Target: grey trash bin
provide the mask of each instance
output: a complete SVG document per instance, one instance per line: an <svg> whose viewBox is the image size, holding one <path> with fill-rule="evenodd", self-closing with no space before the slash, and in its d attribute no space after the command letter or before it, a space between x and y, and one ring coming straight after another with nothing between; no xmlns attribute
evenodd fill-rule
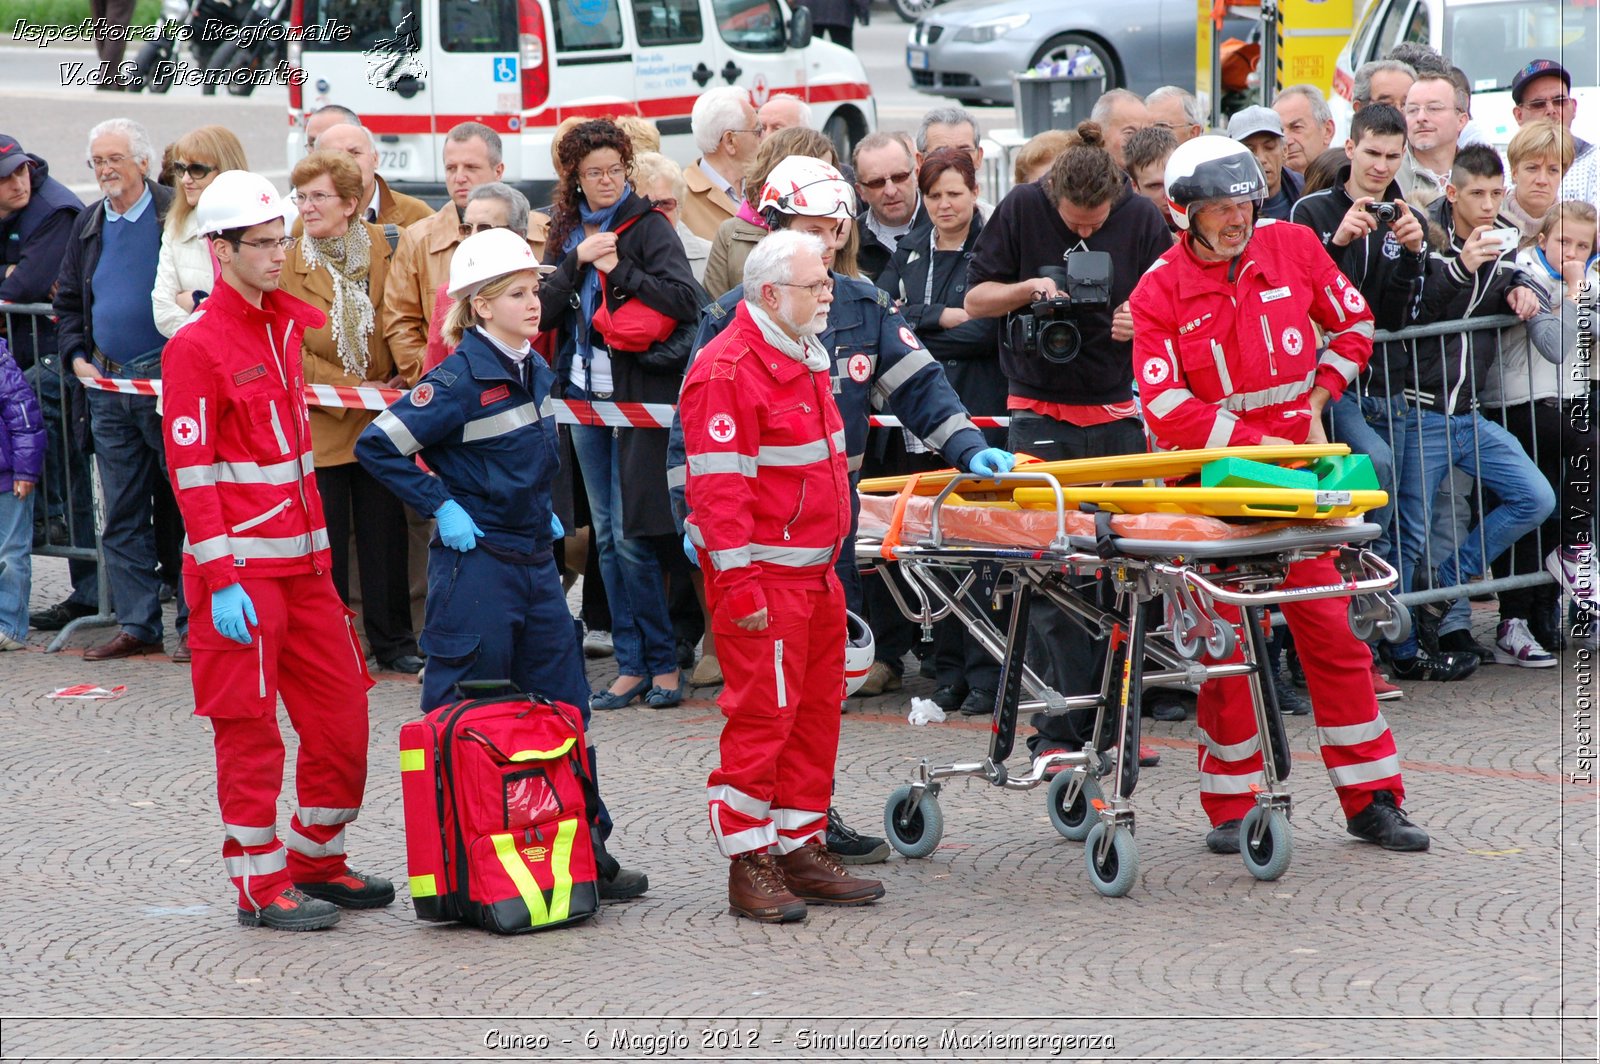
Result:
<svg viewBox="0 0 1600 1064"><path fill-rule="evenodd" d="M1015 105L1022 134L1029 139L1048 129L1073 129L1080 122L1088 119L1095 101L1102 93L1105 80L1102 75L1044 76L1028 76L1013 75Z"/></svg>

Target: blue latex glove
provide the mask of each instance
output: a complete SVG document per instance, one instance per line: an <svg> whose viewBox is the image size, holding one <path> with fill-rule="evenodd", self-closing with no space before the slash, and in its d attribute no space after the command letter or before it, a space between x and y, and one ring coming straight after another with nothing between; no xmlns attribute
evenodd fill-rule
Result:
<svg viewBox="0 0 1600 1064"><path fill-rule="evenodd" d="M252 644L252 638L248 625L259 625L253 604L241 584L235 583L213 593L211 601L211 615L213 626L219 633L236 642L246 645Z"/></svg>
<svg viewBox="0 0 1600 1064"><path fill-rule="evenodd" d="M683 549L691 565L698 569L700 564L696 548L688 534L685 533L683 539Z"/></svg>
<svg viewBox="0 0 1600 1064"><path fill-rule="evenodd" d="M558 516L552 513L551 520L551 528L552 534L555 539L560 539L564 537L564 528Z"/></svg>
<svg viewBox="0 0 1600 1064"><path fill-rule="evenodd" d="M476 544L476 540L484 535L464 509L452 499L445 502L434 514L437 519L439 535L442 543L449 548L463 552L472 550Z"/></svg>
<svg viewBox="0 0 1600 1064"><path fill-rule="evenodd" d="M1011 471L1015 464L1015 454L999 448L989 447L981 450L971 458L969 472L990 478Z"/></svg>

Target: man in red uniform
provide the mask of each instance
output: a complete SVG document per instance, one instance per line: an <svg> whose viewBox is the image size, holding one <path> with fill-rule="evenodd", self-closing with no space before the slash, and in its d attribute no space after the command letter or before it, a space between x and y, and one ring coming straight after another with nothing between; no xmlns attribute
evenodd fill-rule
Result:
<svg viewBox="0 0 1600 1064"><path fill-rule="evenodd" d="M1360 291L1340 273L1311 229L1258 218L1267 183L1248 148L1220 136L1203 136L1181 144L1168 162L1165 188L1183 237L1144 276L1130 299L1134 325L1134 367L1147 424L1158 446L1168 449L1325 442L1321 416L1371 357L1373 318ZM1400 811L1404 794L1395 742L1377 706L1369 678L1370 654L1348 629L1345 600L1335 598L1284 604L1282 611L1301 651L1324 761L1353 836L1393 850L1426 850L1430 837ZM1199 698L1201 801L1214 827L1206 842L1214 853L1238 853L1241 820L1255 803L1250 787L1263 783L1261 748L1245 677L1204 683ZM1330 554L1290 566L1283 588L1341 582ZM1320 352L1313 324L1326 335L1326 349ZM1219 606L1226 618L1237 624L1238 613Z"/></svg>
<svg viewBox="0 0 1600 1064"><path fill-rule="evenodd" d="M711 823L720 852L730 859L729 911L767 923L803 920L807 904L866 905L885 893L879 881L851 877L823 844L844 694L845 600L834 565L853 520L844 423L832 395L829 352L816 340L826 321L833 287L817 237L791 230L768 235L751 253L745 265L743 296L730 326L703 348L684 380L679 409L687 460L688 535L698 552L726 684L719 701L726 719L720 742L721 763L707 781Z"/></svg>
<svg viewBox="0 0 1600 1064"><path fill-rule="evenodd" d="M221 278L205 304L174 336L163 352L163 424L168 467L187 533L183 555L185 594L192 607L191 640L196 713L213 722L225 865L238 891L238 921L245 925L297 931L333 926L341 908L370 908L392 903L395 891L387 880L350 871L345 862L345 826L356 818L363 800L368 739L367 690L371 684L350 618L331 582L328 539L315 479L300 352L303 333L324 323L320 310L277 291L287 245L278 193L265 178L241 170L221 174L203 193L195 212L221 268ZM276 835L276 811L285 754L275 712L279 693L300 740L296 774L297 806L285 845Z"/></svg>

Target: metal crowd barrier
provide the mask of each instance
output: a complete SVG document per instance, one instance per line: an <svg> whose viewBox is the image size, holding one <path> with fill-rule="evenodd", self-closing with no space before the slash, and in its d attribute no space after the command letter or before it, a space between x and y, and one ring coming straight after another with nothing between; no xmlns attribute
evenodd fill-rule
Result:
<svg viewBox="0 0 1600 1064"><path fill-rule="evenodd" d="M92 448L86 452L74 440L72 408L73 394L82 390L57 352L52 306L47 303L19 304L0 302L0 314L6 341L38 398L48 437L43 477L35 490L35 555L68 559L78 578L95 580L95 613L75 619L63 627L47 648L50 653L62 649L74 633L86 628L107 626L117 623L110 604L102 551L103 506L92 460Z"/></svg>
<svg viewBox="0 0 1600 1064"><path fill-rule="evenodd" d="M1408 524L1422 517L1401 504L1399 492L1407 434L1420 430L1422 407L1404 396L1405 382L1398 379L1404 367L1412 381L1426 360L1447 358L1449 341L1458 337L1464 345L1472 334L1489 333L1496 354L1486 374L1492 379L1479 382L1468 358L1467 394L1474 397L1467 408L1505 429L1508 408L1478 403L1481 386L1498 382L1500 396L1506 395L1507 373L1503 358L1505 330L1524 327L1516 316L1503 315L1438 323L1375 334L1374 366L1381 368L1391 416L1366 419L1370 428L1387 440L1393 454L1394 483L1383 485L1395 500L1388 526L1389 557L1398 568L1402 535ZM1482 480L1457 469L1452 460L1433 501L1423 554L1414 567L1417 574L1433 573L1444 559L1453 555L1459 573L1461 551L1475 525L1480 555L1485 559L1483 575L1451 586L1416 590L1396 597L1408 604L1442 601L1549 584L1555 579L1541 567L1519 572L1510 563L1516 546L1507 547L1498 565L1492 567L1480 518L1496 505L1492 494L1487 502ZM1542 418L1565 416L1559 404L1534 404L1530 415L1536 425ZM1541 562L1557 544L1548 542L1541 527L1526 534L1534 537ZM1481 425L1472 422L1472 455L1477 469L1482 441ZM1536 467L1542 464L1537 431L1524 451ZM1398 362L1392 357L1381 362L1378 348L1383 344L1399 345ZM1363 395L1369 408L1384 398L1375 387ZM1557 496L1557 508L1550 519L1561 516L1560 483L1550 483ZM1531 379L1532 361L1541 357L1530 345L1528 373ZM1421 454L1421 470L1426 480L1428 455ZM1563 334L1564 349L1570 348L1573 337ZM1592 539L1593 510L1588 516ZM1570 368L1563 364L1558 371L1564 374Z"/></svg>

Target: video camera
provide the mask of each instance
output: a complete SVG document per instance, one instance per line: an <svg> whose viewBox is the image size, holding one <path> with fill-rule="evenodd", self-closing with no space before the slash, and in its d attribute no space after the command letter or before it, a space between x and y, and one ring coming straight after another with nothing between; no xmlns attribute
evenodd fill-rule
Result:
<svg viewBox="0 0 1600 1064"><path fill-rule="evenodd" d="M1062 295L1033 302L1026 311L1014 311L1008 320L1008 339L1014 353L1026 356L1038 355L1055 364L1064 365L1074 360L1080 353L1082 342L1078 321L1083 315L1109 307L1112 264L1110 253L1098 251L1077 251L1066 254L1064 267L1043 267L1039 274L1053 281Z"/></svg>

